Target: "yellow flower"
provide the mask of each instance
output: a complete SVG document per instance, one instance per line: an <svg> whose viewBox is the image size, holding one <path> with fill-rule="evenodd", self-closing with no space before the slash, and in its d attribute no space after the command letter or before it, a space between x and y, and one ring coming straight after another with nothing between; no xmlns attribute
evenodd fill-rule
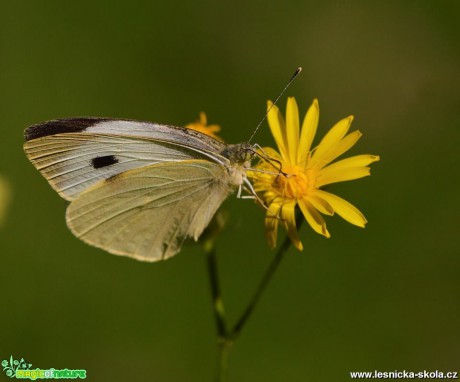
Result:
<svg viewBox="0 0 460 382"><path fill-rule="evenodd" d="M207 118L205 113L200 111L199 118L195 123L191 123L185 126L187 128L195 130L208 135L214 138L215 139L222 141L222 139L217 135L216 135L220 130L221 129L219 125L207 125Z"/></svg>
<svg viewBox="0 0 460 382"><path fill-rule="evenodd" d="M321 214L330 215L336 213L352 224L363 227L367 222L362 213L350 203L339 197L320 188L329 184L361 178L370 175L369 164L380 159L376 155L358 155L332 163L337 158L351 148L362 135L358 130L347 134L354 117L350 116L336 123L316 147L312 149L312 144L317 128L319 116L318 100L314 100L305 117L301 132L299 125L299 113L296 101L293 97L289 97L287 103L286 122L277 107L268 102L269 113L268 122L273 136L280 152L264 147L262 155L269 156L270 162L262 159L254 168L260 172L253 171L249 175L253 181L255 191L260 194L268 209L265 220L267 239L271 247L276 246L278 225L280 221L285 225L289 237L296 248L302 251L303 247L298 237L295 219L295 207L298 206L309 225L318 233L326 237L331 237ZM282 173L277 170L280 166Z"/></svg>

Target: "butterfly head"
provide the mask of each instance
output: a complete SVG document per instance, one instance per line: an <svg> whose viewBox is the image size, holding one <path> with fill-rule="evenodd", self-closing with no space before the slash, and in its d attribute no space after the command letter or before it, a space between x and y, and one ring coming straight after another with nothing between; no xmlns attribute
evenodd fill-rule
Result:
<svg viewBox="0 0 460 382"><path fill-rule="evenodd" d="M238 165L249 166L251 161L256 154L254 147L248 143L241 143L239 144L229 145L220 153L225 157L233 164Z"/></svg>
<svg viewBox="0 0 460 382"><path fill-rule="evenodd" d="M255 155L255 151L252 145L248 143L239 143L241 144L228 145L220 154L229 160L230 164L226 167L230 175L230 183L234 185L239 186L243 183L246 177L246 173L247 169L251 167L251 161Z"/></svg>

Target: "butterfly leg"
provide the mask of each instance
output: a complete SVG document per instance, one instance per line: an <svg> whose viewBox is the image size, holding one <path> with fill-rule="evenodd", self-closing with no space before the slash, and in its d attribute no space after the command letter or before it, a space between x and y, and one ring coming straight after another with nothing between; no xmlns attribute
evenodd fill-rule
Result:
<svg viewBox="0 0 460 382"><path fill-rule="evenodd" d="M258 195L254 189L251 183L247 178L243 178L243 183L244 184L240 185L240 189L244 187L244 189L251 195L241 196L240 194L240 198L249 199L255 199L264 209L268 210L268 208L264 203L263 201Z"/></svg>

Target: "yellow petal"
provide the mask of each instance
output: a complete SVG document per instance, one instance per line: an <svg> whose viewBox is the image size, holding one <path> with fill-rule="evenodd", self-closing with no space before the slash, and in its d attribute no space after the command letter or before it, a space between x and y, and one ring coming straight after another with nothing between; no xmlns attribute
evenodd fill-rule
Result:
<svg viewBox="0 0 460 382"><path fill-rule="evenodd" d="M343 119L334 125L324 137L318 146L314 151L310 162L308 167L312 167L318 165L318 163L322 163L325 156L330 150L334 149L337 144L341 141L348 131L353 120L353 116L349 116L348 118Z"/></svg>
<svg viewBox="0 0 460 382"><path fill-rule="evenodd" d="M254 181L254 187L255 191L260 191L266 188L270 188L272 185L276 176L282 171L283 166L283 162L280 154L273 149L269 147L265 147L257 150L260 159L258 163L251 169L247 169L246 175Z"/></svg>
<svg viewBox="0 0 460 382"><path fill-rule="evenodd" d="M308 200L313 206L316 209L323 214L331 216L335 213L332 207L325 200L321 198L314 195L314 194L308 196Z"/></svg>
<svg viewBox="0 0 460 382"><path fill-rule="evenodd" d="M343 154L356 144L357 141L361 138L362 134L361 132L357 130L347 135L336 145L324 155L320 162L317 163L317 168L321 168L325 166L341 155Z"/></svg>
<svg viewBox="0 0 460 382"><path fill-rule="evenodd" d="M302 199L297 201L298 203L303 215L309 224L314 230L316 232L328 238L331 236L327 230L325 221L308 200Z"/></svg>
<svg viewBox="0 0 460 382"><path fill-rule="evenodd" d="M355 207L350 203L336 195L327 192L322 190L316 190L315 194L326 200L332 207L342 218L355 225L364 228L367 221L362 213Z"/></svg>
<svg viewBox="0 0 460 382"><path fill-rule="evenodd" d="M274 172L279 172L282 166L282 159L280 154L275 150L269 147L265 147L257 151L260 156L261 160L256 166L256 168L260 168L266 170Z"/></svg>
<svg viewBox="0 0 460 382"><path fill-rule="evenodd" d="M263 147L263 148L258 150L258 153L262 155L264 157L273 159L280 160L281 158L280 154L274 149L270 147Z"/></svg>
<svg viewBox="0 0 460 382"><path fill-rule="evenodd" d="M321 172L316 181L316 186L321 187L328 184L359 179L370 175L370 167L354 167L345 170L327 171Z"/></svg>
<svg viewBox="0 0 460 382"><path fill-rule="evenodd" d="M258 194L259 194L271 187L269 183L268 182L264 182L264 180L259 177L258 178L258 174L253 172L249 173L248 171L248 176L250 175L251 177L254 181L253 187L255 192Z"/></svg>
<svg viewBox="0 0 460 382"><path fill-rule="evenodd" d="M202 133L212 137L218 140L223 141L223 139L216 134L221 130L219 129L221 129L219 125L207 125L207 118L205 113L200 111L199 118L196 122L188 124L185 127Z"/></svg>
<svg viewBox="0 0 460 382"><path fill-rule="evenodd" d="M278 228L279 216L279 211L281 207L281 204L275 203L271 203L268 208L265 219L265 232L268 244L272 248L276 248Z"/></svg>
<svg viewBox="0 0 460 382"><path fill-rule="evenodd" d="M273 105L271 101L268 101L267 105L267 109L271 109L268 113L267 120L273 136L278 147L282 157L286 160L288 160L287 150L286 127L283 117L280 112L277 106Z"/></svg>
<svg viewBox="0 0 460 382"><path fill-rule="evenodd" d="M289 158L291 164L296 164L298 147L299 141L299 113L297 104L294 97L288 97L286 113L286 123L287 147Z"/></svg>
<svg viewBox="0 0 460 382"><path fill-rule="evenodd" d="M204 112L200 112L199 117L199 123L205 126L207 125L207 117L205 113Z"/></svg>
<svg viewBox="0 0 460 382"><path fill-rule="evenodd" d="M309 109L307 113L303 122L299 145L298 152L297 165L304 167L306 164L309 152L317 129L319 117L319 105L317 99L315 99Z"/></svg>
<svg viewBox="0 0 460 382"><path fill-rule="evenodd" d="M365 166L380 160L380 156L370 155L359 155L341 160L326 167L321 170L316 180L316 185L319 187L333 183L358 179L370 175L370 168Z"/></svg>
<svg viewBox="0 0 460 382"><path fill-rule="evenodd" d="M275 192L271 191L268 191L264 193L263 198L268 206L272 206L270 205L275 202L279 205L278 206L275 210L271 210L270 213L275 216L279 217L279 208L280 210L282 204L282 200Z"/></svg>
<svg viewBox="0 0 460 382"><path fill-rule="evenodd" d="M325 174L339 170L340 171L346 170L350 168L357 167L364 167L369 165L372 163L380 160L379 156L365 154L363 155L359 155L347 158L336 162L322 169L320 173L321 175Z"/></svg>
<svg viewBox="0 0 460 382"><path fill-rule="evenodd" d="M303 246L299 239L296 225L295 216L295 202L290 202L292 203L287 203L283 205L281 213L287 230L287 233L292 243L299 251L303 251Z"/></svg>

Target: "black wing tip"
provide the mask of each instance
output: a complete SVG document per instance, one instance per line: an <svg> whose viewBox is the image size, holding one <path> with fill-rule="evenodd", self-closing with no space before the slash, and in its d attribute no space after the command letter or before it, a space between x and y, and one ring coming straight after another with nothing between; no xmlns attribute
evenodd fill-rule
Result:
<svg viewBox="0 0 460 382"><path fill-rule="evenodd" d="M80 132L85 131L88 127L92 126L98 122L110 119L109 118L87 117L76 117L74 118L68 118L52 120L31 126L25 129L24 134L25 141L27 141L51 135L63 133Z"/></svg>

